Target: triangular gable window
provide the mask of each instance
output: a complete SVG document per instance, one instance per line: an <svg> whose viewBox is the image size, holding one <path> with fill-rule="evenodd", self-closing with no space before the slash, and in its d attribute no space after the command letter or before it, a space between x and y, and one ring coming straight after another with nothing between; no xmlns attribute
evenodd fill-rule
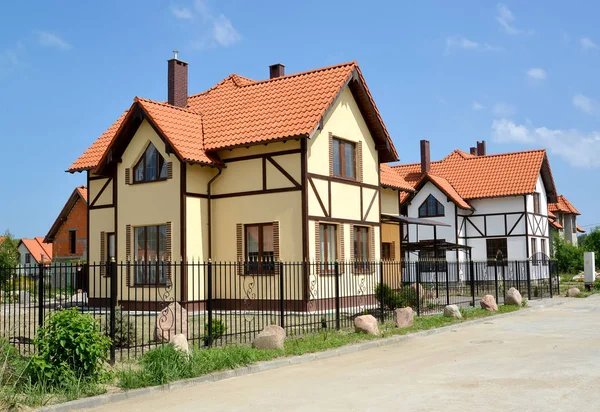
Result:
<svg viewBox="0 0 600 412"><path fill-rule="evenodd" d="M166 180L168 176L168 168L167 163L151 142L134 168L134 183L141 183L162 180Z"/></svg>
<svg viewBox="0 0 600 412"><path fill-rule="evenodd" d="M430 194L419 208L419 217L439 217L444 216L445 212L444 206L432 195Z"/></svg>

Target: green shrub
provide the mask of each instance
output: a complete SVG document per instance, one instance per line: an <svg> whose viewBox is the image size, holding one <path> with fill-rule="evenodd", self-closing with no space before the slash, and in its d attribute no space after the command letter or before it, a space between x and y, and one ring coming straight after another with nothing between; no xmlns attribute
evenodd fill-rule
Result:
<svg viewBox="0 0 600 412"><path fill-rule="evenodd" d="M526 298L522 298L522 301L521 306L525 308L528 307L528 302Z"/></svg>
<svg viewBox="0 0 600 412"><path fill-rule="evenodd" d="M135 341L135 335L134 330L129 320L129 315L124 314L121 307L117 306L115 309L115 334L114 341L115 347L122 348L126 348L134 345ZM108 318L103 326L103 333L108 336L110 336L110 321Z"/></svg>
<svg viewBox="0 0 600 412"><path fill-rule="evenodd" d="M103 375L111 343L110 339L101 332L99 324L93 317L79 313L77 309L71 309L54 312L47 316L44 326L40 327L37 332L34 343L38 351L36 355L32 356L28 369L33 382L43 382L52 387L72 385L76 381L83 380L95 382Z"/></svg>
<svg viewBox="0 0 600 412"><path fill-rule="evenodd" d="M593 289L597 291L600 291L600 279L595 279L594 283L593 284Z"/></svg>
<svg viewBox="0 0 600 412"><path fill-rule="evenodd" d="M399 292L400 307L408 307L415 308L417 305L417 293L416 289L408 286L403 286ZM423 301L423 297L421 297L421 301Z"/></svg>
<svg viewBox="0 0 600 412"><path fill-rule="evenodd" d="M390 286L386 284L382 284L378 283L375 287L374 293L376 298L381 306L381 299L383 296L383 302L384 306L391 310L401 307L400 299L397 293L392 290Z"/></svg>
<svg viewBox="0 0 600 412"><path fill-rule="evenodd" d="M212 319L212 335L213 339L218 339L222 337L226 332L227 328L224 322L223 322L219 319ZM205 322L204 331L205 336L208 336L209 332L208 328L209 324Z"/></svg>

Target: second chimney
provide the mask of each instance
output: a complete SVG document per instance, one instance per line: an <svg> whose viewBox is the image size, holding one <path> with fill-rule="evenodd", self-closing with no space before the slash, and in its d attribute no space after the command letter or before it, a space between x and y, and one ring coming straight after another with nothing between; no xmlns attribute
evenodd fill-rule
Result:
<svg viewBox="0 0 600 412"><path fill-rule="evenodd" d="M178 59L178 51L174 51L174 57L168 61L168 104L180 107L187 107L188 89L188 63L182 61Z"/></svg>
<svg viewBox="0 0 600 412"><path fill-rule="evenodd" d="M470 150L470 154L476 156L477 156L477 148L475 147L471 147Z"/></svg>
<svg viewBox="0 0 600 412"><path fill-rule="evenodd" d="M420 142L421 164L421 173L425 174L429 172L430 170L430 142L426 140L421 140Z"/></svg>
<svg viewBox="0 0 600 412"><path fill-rule="evenodd" d="M273 78L281 77L285 75L285 66L282 64L279 63L269 66L270 72L270 79L275 79Z"/></svg>
<svg viewBox="0 0 600 412"><path fill-rule="evenodd" d="M485 156L486 154L486 143L484 139L483 141L479 142L478 140L477 145L477 155L480 156Z"/></svg>

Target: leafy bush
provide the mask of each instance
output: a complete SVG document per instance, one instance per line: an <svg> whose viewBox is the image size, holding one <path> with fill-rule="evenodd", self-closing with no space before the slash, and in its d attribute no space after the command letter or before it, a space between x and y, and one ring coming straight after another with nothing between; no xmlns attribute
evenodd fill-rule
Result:
<svg viewBox="0 0 600 412"><path fill-rule="evenodd" d="M558 268L561 273L576 273L579 271L583 270L583 249L570 243L568 243L561 237L557 234L555 234L552 240L553 244L554 256L558 263Z"/></svg>
<svg viewBox="0 0 600 412"><path fill-rule="evenodd" d="M383 296L383 305L391 310L401 307L400 299L397 293L391 289L390 285L378 283L375 287L374 293L376 298L380 305L382 296Z"/></svg>
<svg viewBox="0 0 600 412"><path fill-rule="evenodd" d="M71 309L54 312L47 316L44 326L38 329L34 342L38 353L32 357L28 369L33 382L43 382L52 387L71 385L74 381L85 380L94 382L98 380L105 371L105 363L108 359L108 354L111 343L110 339L101 332L99 325L93 317L79 313L77 309Z"/></svg>
<svg viewBox="0 0 600 412"><path fill-rule="evenodd" d="M218 339L220 338L226 333L227 329L225 323L218 319L212 319L212 335L213 339ZM204 327L204 332L205 336L208 336L209 332L208 323L206 323Z"/></svg>
<svg viewBox="0 0 600 412"><path fill-rule="evenodd" d="M597 291L600 291L600 279L595 279L594 283L593 284L593 289Z"/></svg>
<svg viewBox="0 0 600 412"><path fill-rule="evenodd" d="M408 286L403 286L399 292L400 307L408 307L415 308L417 305L417 293L416 289ZM420 299L423 300L423 295Z"/></svg>
<svg viewBox="0 0 600 412"><path fill-rule="evenodd" d="M133 327L130 323L128 315L124 314L121 307L117 306L115 309L115 334L114 341L115 347L122 348L126 348L134 345L135 341L135 335ZM110 336L110 321L108 318L103 326L103 333L108 336Z"/></svg>
<svg viewBox="0 0 600 412"><path fill-rule="evenodd" d="M528 307L528 302L526 298L522 298L522 301L521 306L525 308L526 307Z"/></svg>

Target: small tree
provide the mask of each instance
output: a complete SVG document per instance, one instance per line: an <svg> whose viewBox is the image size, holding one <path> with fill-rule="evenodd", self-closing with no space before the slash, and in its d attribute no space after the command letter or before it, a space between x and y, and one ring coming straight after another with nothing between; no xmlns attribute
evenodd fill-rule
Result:
<svg viewBox="0 0 600 412"><path fill-rule="evenodd" d="M583 269L583 249L567 242L559 235L555 233L553 240L555 258L558 263L558 268L561 273L575 273Z"/></svg>
<svg viewBox="0 0 600 412"><path fill-rule="evenodd" d="M584 251L594 252L598 258L600 255L600 227L596 227L584 236L581 237L581 242L580 244ZM600 267L600 260L596 260L596 267Z"/></svg>
<svg viewBox="0 0 600 412"><path fill-rule="evenodd" d="M18 240L14 238L10 232L7 229L3 236L0 236L4 239L0 245L0 283L6 286L6 283L14 272L16 267L19 263L19 255L17 247L18 245Z"/></svg>

